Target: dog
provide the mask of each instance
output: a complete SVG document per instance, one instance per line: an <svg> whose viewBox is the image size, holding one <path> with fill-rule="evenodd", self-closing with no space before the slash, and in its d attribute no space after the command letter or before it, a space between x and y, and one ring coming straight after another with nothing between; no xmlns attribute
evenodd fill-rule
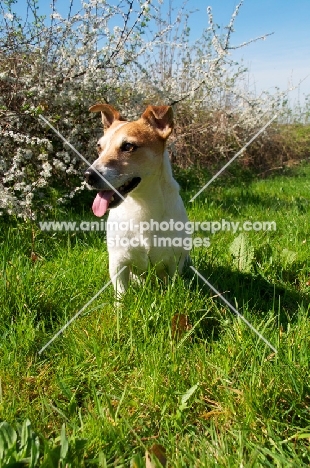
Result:
<svg viewBox="0 0 310 468"><path fill-rule="evenodd" d="M189 253L191 239L185 228L188 219L184 205L179 193L179 186L173 177L171 165L166 145L167 140L173 129L173 109L169 106L148 106L139 119L134 121L128 121L122 118L119 112L112 105L98 103L91 107L89 112L101 112L104 134L97 143L98 157L85 173L85 178L88 188L98 190L92 206L93 213L101 218L109 209L107 228L107 242L109 257L109 272L116 294L123 294L128 288L130 273L138 275L146 272L150 266L154 266L157 275L163 279L177 272L181 273Z"/></svg>

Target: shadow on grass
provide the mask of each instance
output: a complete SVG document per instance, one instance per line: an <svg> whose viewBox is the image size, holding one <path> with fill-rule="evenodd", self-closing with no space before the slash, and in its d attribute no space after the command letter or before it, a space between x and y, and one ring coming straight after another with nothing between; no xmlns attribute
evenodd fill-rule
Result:
<svg viewBox="0 0 310 468"><path fill-rule="evenodd" d="M200 261L198 266L194 265L198 272L213 285L215 289L219 292L242 314L245 309L261 318L267 317L271 311L278 320L279 325L286 329L287 325L296 319L299 307L303 306L306 310L310 304L310 297L306 294L280 284L272 283L267 280L260 274L240 272L223 266L217 266L211 265L204 261ZM192 269L188 267L184 273L184 280L190 289L197 290L197 284L201 292L206 298L215 297L214 293L205 282L196 275ZM220 309L229 309L219 297L214 300L219 304ZM218 330L204 330L209 334L218 334ZM210 328L210 321L205 319L205 327ZM217 321L211 324L211 326L216 325Z"/></svg>
<svg viewBox="0 0 310 468"><path fill-rule="evenodd" d="M214 194L210 198L210 203L212 203L212 209L219 208L224 210L231 215L239 215L243 208L249 208L250 206L259 207L269 212L269 210L273 211L278 211L282 210L287 212L292 209L293 205L298 210L298 214L306 214L309 210L310 200L303 197L295 197L294 201L291 199L284 199L277 196L270 196L270 194L261 195L252 192L242 188L241 191L234 199L231 195Z"/></svg>
<svg viewBox="0 0 310 468"><path fill-rule="evenodd" d="M310 164L303 164L293 168L284 168L279 172L271 173L266 177L261 177L253 171L238 165L230 167L213 182L199 197L208 197L208 201L217 204L223 208L229 209L233 203L232 194L225 194L225 190L229 189L233 190L238 189L238 205L243 206L252 205L256 206L260 204L262 207L271 208L284 209L291 208L292 204L292 199L285 200L283 197L269 197L270 194L262 195L253 194L251 187L253 183L263 180L276 184L288 182L297 178L300 180L308 180L310 169ZM182 198L186 202L192 198L217 172L217 170L209 170L204 168L194 167L189 169L174 168L174 175L181 187ZM294 202L301 206L302 211L306 202L307 208L309 204L309 199L296 196Z"/></svg>

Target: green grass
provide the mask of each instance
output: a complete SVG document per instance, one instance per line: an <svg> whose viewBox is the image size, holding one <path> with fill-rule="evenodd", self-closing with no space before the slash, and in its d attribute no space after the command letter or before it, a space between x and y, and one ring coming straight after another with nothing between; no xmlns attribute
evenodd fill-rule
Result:
<svg viewBox="0 0 310 468"><path fill-rule="evenodd" d="M310 370L310 334L309 307L310 253L309 240L310 166L304 166L288 174L263 180L232 178L215 182L193 203L187 202L199 188L183 174L187 189L183 194L191 221L276 221L277 231L243 233L245 262L232 257L230 246L241 232L199 232L194 235L210 237L210 248L194 248L192 255L194 265L279 351L275 354L205 286L188 272L184 277L176 277L167 285L159 284L151 270L144 286L131 286L119 308L115 309L112 287L107 288L41 355L37 353L70 318L80 310L108 280L108 262L103 233L43 233L34 225L2 221L1 229L2 272L0 278L1 313L0 332L0 418L11 425L0 428L0 466L9 466L9 456L17 458L22 449L20 425L29 419L31 427L24 438L30 442L19 459L30 457L31 444L39 443L39 462L27 460L31 466L131 466L143 466L144 451L154 443L164 445L170 467L301 467L310 465ZM191 326L180 339L172 339L171 320L176 313L188 316ZM85 205L86 214L78 215L76 211L55 214L56 220L93 219ZM2 438L8 426L18 439ZM39 257L36 262L30 259L32 249ZM1 456L1 446L6 448Z"/></svg>

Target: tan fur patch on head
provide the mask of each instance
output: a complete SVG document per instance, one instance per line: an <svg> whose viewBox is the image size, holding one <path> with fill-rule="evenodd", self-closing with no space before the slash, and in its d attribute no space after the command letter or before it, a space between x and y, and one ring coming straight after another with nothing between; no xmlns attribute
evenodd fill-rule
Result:
<svg viewBox="0 0 310 468"><path fill-rule="evenodd" d="M173 112L172 107L168 106L148 106L144 113L142 114L142 118L150 125L153 127L160 137L166 140L171 133L174 126L173 117Z"/></svg>
<svg viewBox="0 0 310 468"><path fill-rule="evenodd" d="M98 166L102 165L106 167L113 167L121 173L125 171L129 164L132 172L136 173L140 172L141 165L145 165L146 160L150 168L154 164L158 165L165 149L165 141L158 134L154 128L147 123L144 119L140 118L139 120L132 122L121 122L117 121L112 124L99 141L101 151L98 158Z"/></svg>
<svg viewBox="0 0 310 468"><path fill-rule="evenodd" d="M90 107L89 110L91 112L101 112L102 120L103 125L105 130L109 128L113 123L115 121L121 121L125 120L121 117L119 112L112 106L108 104L105 104L99 103Z"/></svg>
<svg viewBox="0 0 310 468"><path fill-rule="evenodd" d="M106 104L97 104L89 109L94 112L101 112L104 125L104 135L99 139L97 148L99 155L95 165L100 171L104 168L113 168L121 174L128 172L138 174L149 172L149 170L159 171L167 140L173 128L173 112L171 107L167 106L148 106L142 115L138 120L130 122L123 120L118 111L111 106Z"/></svg>

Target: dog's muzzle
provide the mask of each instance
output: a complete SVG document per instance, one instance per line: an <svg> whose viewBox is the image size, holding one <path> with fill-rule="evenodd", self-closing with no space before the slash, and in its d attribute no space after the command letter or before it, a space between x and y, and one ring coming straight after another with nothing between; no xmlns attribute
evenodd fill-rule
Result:
<svg viewBox="0 0 310 468"><path fill-rule="evenodd" d="M95 189L99 191L95 199L92 207L93 211L96 216L103 216L108 209L117 207L131 191L133 191L139 184L142 178L138 177L134 177L127 180L122 185L117 187L113 190L110 186L107 186L106 182L103 177L96 171L91 168L88 168L84 175L86 181L90 189Z"/></svg>

